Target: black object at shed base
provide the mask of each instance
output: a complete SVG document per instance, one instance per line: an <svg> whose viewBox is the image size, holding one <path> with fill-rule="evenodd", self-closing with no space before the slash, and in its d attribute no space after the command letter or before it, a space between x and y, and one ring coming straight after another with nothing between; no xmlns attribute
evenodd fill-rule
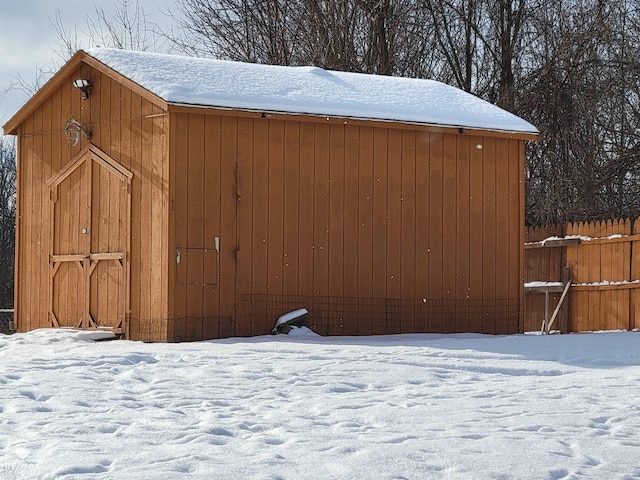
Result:
<svg viewBox="0 0 640 480"><path fill-rule="evenodd" d="M279 334L287 334L295 327L302 327L307 325L308 310L303 308L293 311L281 316L277 321L276 324L271 333L274 335Z"/></svg>

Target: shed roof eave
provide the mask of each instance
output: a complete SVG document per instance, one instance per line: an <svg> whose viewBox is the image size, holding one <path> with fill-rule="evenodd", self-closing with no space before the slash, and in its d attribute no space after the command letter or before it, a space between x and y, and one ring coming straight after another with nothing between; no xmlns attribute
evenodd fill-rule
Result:
<svg viewBox="0 0 640 480"><path fill-rule="evenodd" d="M242 116L287 119L298 119L321 120L345 123L366 123L370 122L385 126L393 125L397 127L401 127L436 129L460 133L466 133L484 136L492 135L532 141L537 141L539 137L539 132L508 129L471 127L462 125L450 125L422 122L416 122L377 118L334 115L269 110L240 108L173 102L167 102L167 111L174 113L186 113L191 111L195 113L203 113L207 111L213 114L223 112L230 114Z"/></svg>
<svg viewBox="0 0 640 480"><path fill-rule="evenodd" d="M69 60L21 107L3 126L4 135L16 135L18 127L42 102L54 90L62 83L63 79L70 75L73 70L75 70L82 61L87 55L84 51L80 50Z"/></svg>

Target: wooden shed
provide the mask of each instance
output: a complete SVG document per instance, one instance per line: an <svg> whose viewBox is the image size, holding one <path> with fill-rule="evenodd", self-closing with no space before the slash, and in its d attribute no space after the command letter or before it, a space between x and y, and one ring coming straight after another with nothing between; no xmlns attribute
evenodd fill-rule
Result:
<svg viewBox="0 0 640 480"><path fill-rule="evenodd" d="M143 341L181 341L268 334L281 314L299 308L309 309L308 326L322 335L361 335L424 332L514 333L521 330L524 292L524 142L537 138L537 130L526 121L455 88L432 81L327 71L313 67L281 67L108 49L80 51L4 125L5 133L18 136L18 212L16 249L15 320L18 332L44 327L108 328Z"/></svg>

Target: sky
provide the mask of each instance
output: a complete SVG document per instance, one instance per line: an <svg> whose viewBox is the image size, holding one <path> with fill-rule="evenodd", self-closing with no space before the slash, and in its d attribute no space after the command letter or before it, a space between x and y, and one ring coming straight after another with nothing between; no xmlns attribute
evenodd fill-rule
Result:
<svg viewBox="0 0 640 480"><path fill-rule="evenodd" d="M52 65L59 67L63 62L58 53L60 49L60 41L53 23L58 12L66 29L76 31L84 49L91 46L83 32L87 30L87 15L95 19L96 6L100 6L107 15L112 15L123 0L80 1L76 0L0 0L0 126L10 119L13 115L29 97L27 93L10 87L19 75L30 85L35 84L38 69L50 69ZM175 9L175 0L138 0L149 22L159 24L167 29L171 22L163 12L169 7ZM129 0L129 3L135 5L135 0Z"/></svg>
<svg viewBox="0 0 640 480"><path fill-rule="evenodd" d="M412 480L640 479L640 406L637 387L640 381L640 332L612 332L572 335L400 335L357 337L321 337L303 327L288 334L173 344L156 344L121 340L96 342L91 339L110 333L49 328L0 338L0 477L4 480L154 480L180 478L199 479L313 480L317 479Z"/></svg>

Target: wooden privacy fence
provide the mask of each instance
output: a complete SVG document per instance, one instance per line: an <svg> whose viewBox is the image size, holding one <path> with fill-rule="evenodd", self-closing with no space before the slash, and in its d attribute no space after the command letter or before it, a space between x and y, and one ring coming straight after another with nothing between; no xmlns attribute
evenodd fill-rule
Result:
<svg viewBox="0 0 640 480"><path fill-rule="evenodd" d="M554 326L564 332L574 332L604 330L632 330L640 327L640 232L640 218L590 222L570 223L566 225L527 228L525 235L525 308L523 331L539 330L559 302L565 282L570 278L568 294Z"/></svg>

